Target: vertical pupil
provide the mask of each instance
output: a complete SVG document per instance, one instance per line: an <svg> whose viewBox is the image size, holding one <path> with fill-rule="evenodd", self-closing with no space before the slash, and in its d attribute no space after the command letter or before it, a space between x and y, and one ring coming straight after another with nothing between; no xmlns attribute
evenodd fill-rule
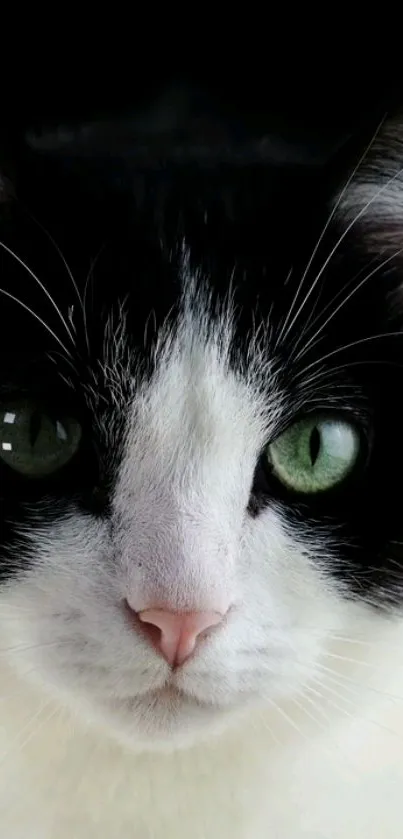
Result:
<svg viewBox="0 0 403 839"><path fill-rule="evenodd" d="M310 437L309 443L311 463L313 467L315 463L319 454L321 442L321 437L317 427L312 430Z"/></svg>
<svg viewBox="0 0 403 839"><path fill-rule="evenodd" d="M29 430L30 444L32 449L34 447L41 429L42 420L42 416L40 411L34 411L31 416Z"/></svg>

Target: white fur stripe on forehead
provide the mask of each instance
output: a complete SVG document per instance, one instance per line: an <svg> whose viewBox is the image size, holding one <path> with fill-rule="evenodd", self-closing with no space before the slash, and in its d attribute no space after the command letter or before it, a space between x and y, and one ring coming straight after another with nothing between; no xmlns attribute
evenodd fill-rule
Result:
<svg viewBox="0 0 403 839"><path fill-rule="evenodd" d="M175 315L169 310L162 325L157 331L152 311L144 326L143 346L149 348L150 360L157 375L159 370L182 352L195 363L199 355L208 353L210 361L225 369L229 368L232 358L234 368L248 383L259 389L267 377L273 379L275 363L268 352L271 323L260 323L257 329L251 329L249 336L244 336L244 346L238 360L236 351L239 347L232 281L232 275L228 275L228 287L221 299L214 302L209 277L199 269L191 267L190 251L183 241L178 249L178 254L179 306ZM133 347L133 341L127 332L125 310L126 304L122 304L110 316L106 325L102 365L105 384L110 386L113 391L126 392L122 379L130 379L136 390L143 381L142 371L148 367L139 361L140 354ZM117 376L120 380L118 387Z"/></svg>
<svg viewBox="0 0 403 839"><path fill-rule="evenodd" d="M284 396L278 385L277 367L270 354L265 324L250 334L243 352L237 357L239 343L230 277L224 299L214 303L208 278L200 271L191 271L189 251L182 245L179 258L180 297L178 311L168 313L164 323L153 335L155 324L151 315L145 329L144 342L149 358L144 359L144 353L137 351L128 332L123 306L110 316L106 328L102 361L94 375L89 396L93 409L101 409L98 423L104 437L121 439L128 412L136 423L141 413L149 415L150 430L154 423L153 417L159 416L159 435L164 424L166 429L176 429L175 434L182 434L178 418L184 410L188 423L191 403L193 416L214 414L216 427L231 418L235 426L240 415L248 421L253 437L252 425L256 423L265 435L284 415ZM101 391L104 395L101 403L97 394ZM170 451L174 448L171 440Z"/></svg>
<svg viewBox="0 0 403 839"><path fill-rule="evenodd" d="M158 362L170 356L172 352L177 352L180 346L185 344L188 349L202 346L207 347L214 351L221 364L227 364L233 340L234 330L234 311L231 280L225 298L213 307L211 290L208 277L199 269L192 269L190 250L183 240L178 250L177 260L180 288L180 313L174 324L168 312L166 322L157 335L153 350L154 360Z"/></svg>
<svg viewBox="0 0 403 839"><path fill-rule="evenodd" d="M257 457L276 427L283 412L283 399L272 366L267 358L260 364L259 377L265 376L265 395L257 383L257 342L251 356L250 369L242 369L231 363L230 354L233 343L235 326L230 294L225 302L212 311L211 297L203 277L192 274L186 258L182 263L182 304L178 318L173 322L169 318L158 334L153 353L155 362L152 377L146 377L134 395L122 453L122 466L115 496L115 509L120 510L129 497L135 499L146 494L148 508L157 509L156 498L164 498L164 509L171 509L173 502L192 511L210 509L209 518L224 520L223 503L236 508L240 517L247 504Z"/></svg>
<svg viewBox="0 0 403 839"><path fill-rule="evenodd" d="M169 316L156 337L153 350L155 378L161 380L162 373L179 365L187 382L215 380L216 386L219 379L236 382L239 389L245 388L250 402L254 402L254 409L264 418L267 413L267 396L270 395L271 411L276 403L276 415L284 409L283 394L278 385L278 364L270 350L270 323L261 323L247 335L239 336L236 309L234 303L233 277L229 274L227 292L218 300L214 300L209 278L200 269L192 270L189 250L183 242L180 251L179 268L181 295L179 315L174 322ZM242 350L239 342L243 342Z"/></svg>
<svg viewBox="0 0 403 839"><path fill-rule="evenodd" d="M268 353L263 330L248 336L246 353L238 359L235 349L237 344L236 323L230 279L226 297L213 305L208 278L200 272L191 270L188 250L182 245L180 260L181 299L179 315L174 322L169 316L158 333L153 347L154 375L140 389L147 402L157 393L161 408L170 404L175 412L179 411L182 397L193 401L193 407L197 406L208 414L210 407L223 399L226 392L230 404L233 398L234 420L240 407L243 414L249 413L251 422L253 417L265 423L268 409L266 398L262 400L262 391L271 394L269 411L277 417L282 407L282 395L278 387L275 366ZM217 422L227 411L217 411Z"/></svg>
<svg viewBox="0 0 403 839"><path fill-rule="evenodd" d="M387 118L378 129L356 169L347 188L343 188L337 214L345 224L352 225L352 231L365 232L364 244L369 251L379 252L379 248L399 250L403 245L403 115L399 118Z"/></svg>

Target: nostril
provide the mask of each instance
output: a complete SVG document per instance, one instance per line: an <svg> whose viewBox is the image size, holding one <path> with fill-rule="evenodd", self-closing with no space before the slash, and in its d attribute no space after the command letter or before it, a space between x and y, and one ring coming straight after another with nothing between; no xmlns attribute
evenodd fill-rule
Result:
<svg viewBox="0 0 403 839"><path fill-rule="evenodd" d="M125 600L124 605L131 627L153 646L158 652L161 638L161 631L158 627L151 624L147 624L141 620L139 613L131 607L127 600Z"/></svg>
<svg viewBox="0 0 403 839"><path fill-rule="evenodd" d="M147 638L156 649L160 649L159 648L161 641L161 629L154 625L145 623L141 619L139 615L138 617L139 623L142 634Z"/></svg>
<svg viewBox="0 0 403 839"><path fill-rule="evenodd" d="M209 632L223 621L226 613L210 611L179 613L161 609L147 609L136 613L126 601L126 607L132 623L164 658L172 666L179 666L187 660L200 642Z"/></svg>

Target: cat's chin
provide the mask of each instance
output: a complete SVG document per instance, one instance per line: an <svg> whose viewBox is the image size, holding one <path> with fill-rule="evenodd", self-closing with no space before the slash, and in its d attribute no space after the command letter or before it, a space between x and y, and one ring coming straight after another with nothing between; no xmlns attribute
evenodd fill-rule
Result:
<svg viewBox="0 0 403 839"><path fill-rule="evenodd" d="M198 743L220 735L245 709L244 703L225 706L204 702L185 694L173 687L166 686L137 697L115 700L99 713L96 713L97 721L107 728L109 735L130 750L141 751L171 751L177 749L190 748Z"/></svg>

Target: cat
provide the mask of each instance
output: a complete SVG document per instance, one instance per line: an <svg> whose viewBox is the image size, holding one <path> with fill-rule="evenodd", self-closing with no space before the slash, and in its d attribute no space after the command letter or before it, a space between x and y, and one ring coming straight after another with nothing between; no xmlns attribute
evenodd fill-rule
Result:
<svg viewBox="0 0 403 839"><path fill-rule="evenodd" d="M327 176L282 180L262 166L233 170L183 168L146 175L116 162L52 156L20 148L4 158L0 195L0 536L0 824L6 839L275 839L396 839L401 836L403 780L403 543L400 480L403 470L402 404L403 350L403 120L386 117L358 156L351 150Z"/></svg>

